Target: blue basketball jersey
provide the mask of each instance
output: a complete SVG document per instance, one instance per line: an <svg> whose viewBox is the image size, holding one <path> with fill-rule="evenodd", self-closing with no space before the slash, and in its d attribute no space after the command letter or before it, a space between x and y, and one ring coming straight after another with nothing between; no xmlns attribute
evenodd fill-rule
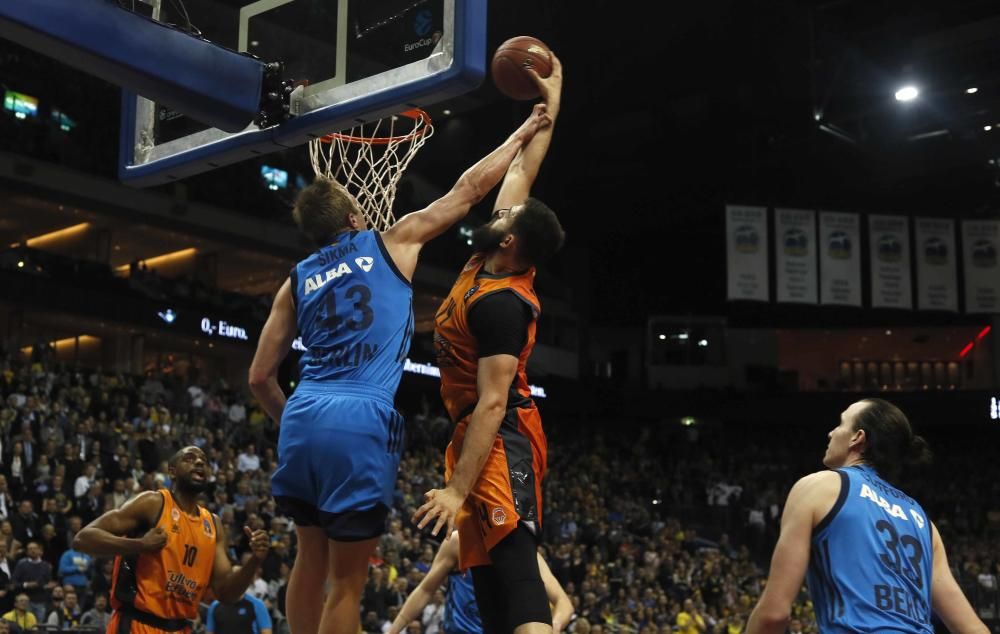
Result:
<svg viewBox="0 0 1000 634"><path fill-rule="evenodd" d="M300 361L301 381L349 380L363 383L378 391L388 392L390 402L398 386L413 331L412 290L410 283L400 273L385 248L380 233L373 231L350 231L338 235L331 244L320 249L296 265L291 274L299 330L305 351Z"/></svg>
<svg viewBox="0 0 1000 634"><path fill-rule="evenodd" d="M813 532L807 580L820 633L877 632L933 633L931 622L932 527L923 509L916 501L881 478L874 469L865 464L837 470L841 478L841 492L834 507Z"/></svg>
<svg viewBox="0 0 1000 634"><path fill-rule="evenodd" d="M467 570L463 572L453 572L449 574L449 580L446 598L446 607L442 630L447 634L482 634L483 630L475 595L471 572Z"/></svg>

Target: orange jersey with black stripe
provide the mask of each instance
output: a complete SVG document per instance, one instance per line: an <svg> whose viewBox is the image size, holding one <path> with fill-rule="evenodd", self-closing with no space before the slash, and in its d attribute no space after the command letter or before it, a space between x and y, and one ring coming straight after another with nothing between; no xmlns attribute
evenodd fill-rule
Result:
<svg viewBox="0 0 1000 634"><path fill-rule="evenodd" d="M529 401L531 395L526 375L526 365L535 344L536 324L541 308L533 287L535 272L533 267L522 273L493 275L482 271L484 255L476 253L467 263L435 317L434 343L441 375L441 395L450 417L456 422L471 412L477 401L478 346L468 322L469 311L484 298L497 292L513 292L530 307L534 318L529 323L525 345L520 353L517 372L508 401L508 408Z"/></svg>
<svg viewBox="0 0 1000 634"><path fill-rule="evenodd" d="M209 585L213 570L217 536L217 529L210 511L198 505L198 516L189 515L179 508L169 490L163 489L158 491L163 497L163 505L156 527L162 528L167 536L167 544L159 552L116 557L112 583L111 604L116 609L128 604L139 610L167 619L193 619L198 617L199 604Z"/></svg>

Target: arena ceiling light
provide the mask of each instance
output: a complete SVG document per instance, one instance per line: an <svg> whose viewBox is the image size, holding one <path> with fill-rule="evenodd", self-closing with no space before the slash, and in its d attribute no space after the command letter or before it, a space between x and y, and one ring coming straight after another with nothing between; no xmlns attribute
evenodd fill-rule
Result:
<svg viewBox="0 0 1000 634"><path fill-rule="evenodd" d="M915 100L919 95L919 91L917 87L912 85L907 85L898 89L895 93L895 100L903 102L907 102Z"/></svg>
<svg viewBox="0 0 1000 634"><path fill-rule="evenodd" d="M54 243L62 240L74 238L90 229L90 223L84 222L57 230L26 239L23 244L31 248L39 248L52 247ZM21 243L13 243L9 246L16 247Z"/></svg>
<svg viewBox="0 0 1000 634"><path fill-rule="evenodd" d="M194 257L197 252L196 248L192 247L176 251L139 260L139 262L149 268L154 269L165 265L174 264ZM130 268L130 264L124 264L115 268L115 272L121 275L129 274Z"/></svg>
<svg viewBox="0 0 1000 634"><path fill-rule="evenodd" d="M965 92L968 94L974 94L979 91L977 87L968 87Z"/></svg>

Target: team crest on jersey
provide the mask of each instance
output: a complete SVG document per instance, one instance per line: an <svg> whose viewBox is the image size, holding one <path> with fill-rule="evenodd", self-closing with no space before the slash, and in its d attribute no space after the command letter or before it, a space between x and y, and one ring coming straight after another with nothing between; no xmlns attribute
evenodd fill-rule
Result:
<svg viewBox="0 0 1000 634"><path fill-rule="evenodd" d="M174 507L171 511L171 517L174 522L178 522L180 518L180 513L178 509Z"/></svg>
<svg viewBox="0 0 1000 634"><path fill-rule="evenodd" d="M492 515L492 519L494 523L498 526L503 525L506 521L506 515L504 509L497 507L493 509Z"/></svg>
<svg viewBox="0 0 1000 634"><path fill-rule="evenodd" d="M471 296L475 294L481 286L477 284L472 286L465 294L463 298L463 302L467 302Z"/></svg>
<svg viewBox="0 0 1000 634"><path fill-rule="evenodd" d="M375 260L371 257L366 256L362 256L355 259L355 263L361 268L363 272L369 272L372 268Z"/></svg>
<svg viewBox="0 0 1000 634"><path fill-rule="evenodd" d="M205 534L210 537L212 536L213 532L211 521L206 518L203 522L203 526Z"/></svg>

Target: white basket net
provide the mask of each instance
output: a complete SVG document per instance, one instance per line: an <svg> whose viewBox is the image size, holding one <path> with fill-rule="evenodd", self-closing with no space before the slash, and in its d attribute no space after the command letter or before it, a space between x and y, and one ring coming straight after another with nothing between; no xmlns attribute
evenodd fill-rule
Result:
<svg viewBox="0 0 1000 634"><path fill-rule="evenodd" d="M432 135L434 130L430 116L418 108L371 123L358 125L347 131L312 140L309 144L310 158L315 174L337 180L353 194L366 214L369 227L382 232L395 222L392 208L400 178L417 152Z"/></svg>

